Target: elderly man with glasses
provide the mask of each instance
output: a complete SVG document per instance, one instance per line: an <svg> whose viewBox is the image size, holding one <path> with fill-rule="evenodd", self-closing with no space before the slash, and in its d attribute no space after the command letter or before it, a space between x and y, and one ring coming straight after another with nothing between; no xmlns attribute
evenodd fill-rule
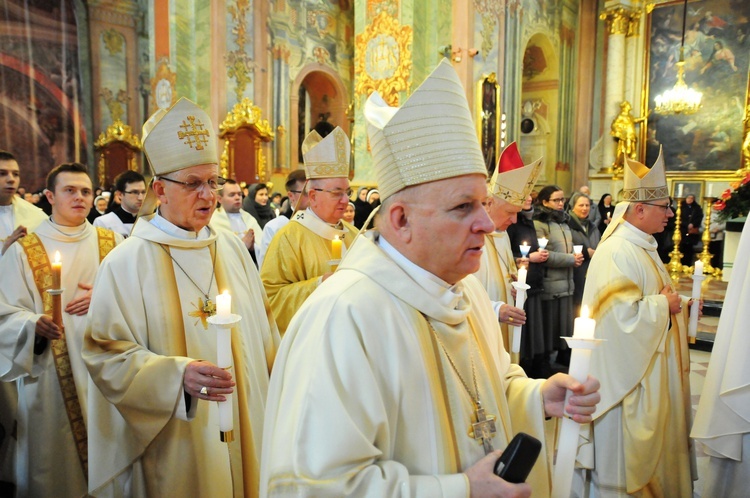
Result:
<svg viewBox="0 0 750 498"><path fill-rule="evenodd" d="M302 146L307 182L305 189L308 194L308 208L295 214L290 222L277 233L270 243L261 268L261 277L270 301L272 310L281 334L285 331L293 316L302 304L319 285L330 276L359 231L353 226L341 220L352 192L349 186L350 142L344 131L337 127L323 139L315 130L308 135Z"/></svg>
<svg viewBox="0 0 750 498"><path fill-rule="evenodd" d="M126 237L130 235L134 223L147 193L145 179L140 173L133 171L127 171L117 176L115 180L115 187L116 193L120 198L120 204L111 212L98 217L94 220L93 225L109 229Z"/></svg>
<svg viewBox="0 0 750 498"><path fill-rule="evenodd" d="M597 322L596 337L607 340L591 357L590 374L601 380L601 400L593 416L593 434L579 450L579 462L587 471L580 472L588 492L578 494L604 497L637 495L672 496L691 496L695 457L689 437L692 416L691 406L687 328L690 301L677 293L669 274L657 253L657 244L653 235L662 232L674 214L670 208L664 163L661 153L652 168L625 157L623 201L619 203L590 263L582 303L590 309Z"/></svg>
<svg viewBox="0 0 750 498"><path fill-rule="evenodd" d="M224 179L219 177L215 131L207 113L183 98L167 111L159 110L144 126L144 149L155 176L130 238L106 258L96 280L83 349L84 360L97 389L89 389L89 489L93 496L257 496L265 396L279 338L256 267L242 241L232 233L209 226ZM242 318L231 330L231 367L217 367L217 334L208 326L217 310L216 296L226 290L232 296L231 311ZM213 402L224 402L233 396L232 430L220 427L220 415ZM157 198L160 207L153 213Z"/></svg>

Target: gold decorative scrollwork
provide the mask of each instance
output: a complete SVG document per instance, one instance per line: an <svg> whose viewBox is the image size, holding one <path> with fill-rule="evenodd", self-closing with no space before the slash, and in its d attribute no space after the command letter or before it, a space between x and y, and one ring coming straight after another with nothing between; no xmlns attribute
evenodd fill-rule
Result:
<svg viewBox="0 0 750 498"><path fill-rule="evenodd" d="M101 133L98 139L94 144L96 148L102 148L114 142L123 142L135 149L141 151L141 143L139 137L132 132L132 128L124 123L118 118L114 123L107 128L105 132Z"/></svg>
<svg viewBox="0 0 750 498"><path fill-rule="evenodd" d="M622 7L617 7L601 13L599 18L607 22L610 35L627 35L632 32L637 33L637 24L640 19L640 13L638 13ZM636 23L636 27L631 27L631 23Z"/></svg>
<svg viewBox="0 0 750 498"><path fill-rule="evenodd" d="M385 11L381 11L356 39L356 72L358 76L355 88L356 95L368 95L376 90L390 106L397 106L399 102L399 92L408 90L412 66L411 49L413 34L411 26L401 26L397 19L391 16Z"/></svg>
<svg viewBox="0 0 750 498"><path fill-rule="evenodd" d="M227 74L229 78L235 79L236 83L235 91L238 102L242 99L245 90L248 84L252 82L251 74L254 70L255 64L252 59L245 50L245 46L247 42L247 35L246 16L251 7L250 0L236 0L235 5L226 8L230 14L235 25L232 29L235 39L238 48L227 53L225 57L225 64L228 70Z"/></svg>
<svg viewBox="0 0 750 498"><path fill-rule="evenodd" d="M124 43L124 35L113 29L109 29L102 32L102 40L106 49L107 49L110 55L114 55L119 53L122 51Z"/></svg>
<svg viewBox="0 0 750 498"><path fill-rule="evenodd" d="M223 139L226 134L230 132L235 132L242 127L250 127L256 129L261 138L265 141L269 141L274 139L274 133L271 126L267 120L262 118L262 110L258 107L254 105L250 99L245 98L233 107L219 127L219 138Z"/></svg>
<svg viewBox="0 0 750 498"><path fill-rule="evenodd" d="M742 145L742 168L737 173L743 176L748 173L750 173L750 104L747 104L745 109L744 128L744 139Z"/></svg>

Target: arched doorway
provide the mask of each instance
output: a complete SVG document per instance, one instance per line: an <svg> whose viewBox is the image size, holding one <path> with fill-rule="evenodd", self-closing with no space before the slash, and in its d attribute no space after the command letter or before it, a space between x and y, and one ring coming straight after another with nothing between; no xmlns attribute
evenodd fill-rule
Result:
<svg viewBox="0 0 750 498"><path fill-rule="evenodd" d="M314 128L321 123L327 123L331 127L339 126L349 135L349 128L350 124L346 114L349 102L348 93L339 75L329 67L318 63L312 63L302 69L293 82L290 94L290 145L291 149L290 158L290 167L294 169L302 167L301 145L306 135Z"/></svg>

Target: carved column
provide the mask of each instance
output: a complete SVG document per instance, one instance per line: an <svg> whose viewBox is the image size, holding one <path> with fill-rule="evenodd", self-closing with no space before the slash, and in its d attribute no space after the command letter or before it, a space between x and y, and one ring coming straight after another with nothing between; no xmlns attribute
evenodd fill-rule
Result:
<svg viewBox="0 0 750 498"><path fill-rule="evenodd" d="M607 23L608 41L605 99L604 116L604 145L602 171L611 172L611 166L615 159L615 150L609 137L609 127L619 112L619 104L624 98L625 64L625 37L628 31L630 16L630 11L622 7L606 10L599 17Z"/></svg>
<svg viewBox="0 0 750 498"><path fill-rule="evenodd" d="M630 12L630 16L625 37L625 81L624 98L621 100L627 100L632 103L636 114L639 112L641 96L642 94L640 84L643 80L642 78L643 66L642 62L643 46L643 38L640 34L640 26L641 12Z"/></svg>

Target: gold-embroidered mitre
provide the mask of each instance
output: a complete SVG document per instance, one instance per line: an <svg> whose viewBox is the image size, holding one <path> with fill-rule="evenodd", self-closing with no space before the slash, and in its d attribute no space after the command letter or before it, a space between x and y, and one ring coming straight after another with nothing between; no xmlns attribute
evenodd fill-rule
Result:
<svg viewBox="0 0 750 498"><path fill-rule="evenodd" d="M501 154L496 168L489 185L489 191L492 196L505 201L515 206L521 207L534 187L541 170L542 157L528 165L524 166L515 141L506 147Z"/></svg>
<svg viewBox="0 0 750 498"><path fill-rule="evenodd" d="M669 194L667 186L665 167L662 151L660 146L659 154L654 164L650 169L643 164L625 157L623 199L624 201L633 202L649 201L659 199L668 198Z"/></svg>
<svg viewBox="0 0 750 498"><path fill-rule="evenodd" d="M364 109L373 160L374 172L382 200L407 187L444 179L473 174L486 175L486 169L464 90L455 71L446 58L437 67L400 108L390 107L376 91L369 96Z"/></svg>
<svg viewBox="0 0 750 498"><path fill-rule="evenodd" d="M343 130L338 126L324 138L314 130L308 134L302 145L302 151L307 179L336 178L349 178L351 146L349 139Z"/></svg>
<svg viewBox="0 0 750 498"><path fill-rule="evenodd" d="M218 164L218 159L216 139L212 123L208 114L191 101L183 97L167 110L159 109L145 122L142 129L144 152L155 176L163 175L190 167L205 164Z"/></svg>

